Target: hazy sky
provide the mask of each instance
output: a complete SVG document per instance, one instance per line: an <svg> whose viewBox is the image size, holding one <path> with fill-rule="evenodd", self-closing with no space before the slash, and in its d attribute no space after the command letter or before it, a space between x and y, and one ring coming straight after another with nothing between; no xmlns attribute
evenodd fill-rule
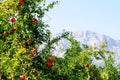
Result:
<svg viewBox="0 0 120 80"><path fill-rule="evenodd" d="M115 39L120 39L120 0L60 0L60 3L53 8L48 14L47 12L46 20L48 24L50 24L52 32L57 33L57 32L61 32L64 28L65 29L69 31L77 31L77 32L81 30L82 29L89 30L103 34L107 35ZM51 1L53 0L48 0Z"/></svg>

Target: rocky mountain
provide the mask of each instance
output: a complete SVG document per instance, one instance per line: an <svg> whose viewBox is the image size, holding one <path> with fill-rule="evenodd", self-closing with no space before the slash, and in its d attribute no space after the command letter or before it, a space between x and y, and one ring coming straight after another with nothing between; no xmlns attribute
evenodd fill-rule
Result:
<svg viewBox="0 0 120 80"><path fill-rule="evenodd" d="M119 60L120 56L120 41L118 40L116 40L108 36L97 33L90 31L85 30L87 31L82 31L75 33L73 33L75 37L75 39L85 44L87 44L93 46L96 44L98 47L103 41L107 41L107 45L106 49L109 50L113 51L117 53L116 56L116 63L120 62L120 58Z"/></svg>
<svg viewBox="0 0 120 80"><path fill-rule="evenodd" d="M94 32L86 30L82 31L84 30L77 32L73 32L73 35L77 41L79 41L84 44L86 44L92 46L97 45L98 47L101 43L102 44L103 41L107 41L107 45L106 49L109 50L113 51L117 53L115 56L116 56L115 59L116 62L114 63L117 64L120 62L120 40L116 40L108 36L104 35ZM54 45L56 49L52 51L54 55L58 56L59 57L63 57L64 53L65 53L65 49L68 48L69 48L70 44L70 42L65 39L63 39L59 41L58 44L56 44ZM98 65L104 65L103 61L102 61L95 60L92 62Z"/></svg>
<svg viewBox="0 0 120 80"><path fill-rule="evenodd" d="M98 47L103 41L107 41L107 45L106 49L109 50L113 51L117 53L116 56L115 61L116 59L116 63L117 65L120 61L120 40L116 40L108 36L100 34L95 32L89 31L85 30L87 31L82 31L74 33L73 33L76 40L77 40L85 44L87 44L93 46L96 44Z"/></svg>

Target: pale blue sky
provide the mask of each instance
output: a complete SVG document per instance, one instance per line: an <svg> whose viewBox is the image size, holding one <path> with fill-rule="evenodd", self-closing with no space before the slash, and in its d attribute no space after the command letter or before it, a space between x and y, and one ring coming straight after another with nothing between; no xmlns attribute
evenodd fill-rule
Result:
<svg viewBox="0 0 120 80"><path fill-rule="evenodd" d="M82 29L89 30L103 34L107 35L115 39L120 39L120 0L60 0L61 2L57 5L48 13L47 14L48 16L46 18L47 23L51 26L51 31L55 33L60 32L64 29L68 30L69 31L77 31L77 32ZM51 1L53 0L49 0Z"/></svg>

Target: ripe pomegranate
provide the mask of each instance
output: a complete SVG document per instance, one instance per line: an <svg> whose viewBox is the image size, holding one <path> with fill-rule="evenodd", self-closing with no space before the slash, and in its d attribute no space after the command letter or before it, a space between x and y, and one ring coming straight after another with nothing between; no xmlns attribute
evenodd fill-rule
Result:
<svg viewBox="0 0 120 80"><path fill-rule="evenodd" d="M32 22L38 22L38 19L34 18L33 18Z"/></svg>
<svg viewBox="0 0 120 80"><path fill-rule="evenodd" d="M19 4L22 5L24 4L24 1L23 0L19 0Z"/></svg>
<svg viewBox="0 0 120 80"><path fill-rule="evenodd" d="M7 34L7 32L5 30L3 34L5 37Z"/></svg>
<svg viewBox="0 0 120 80"><path fill-rule="evenodd" d="M89 64L85 64L85 67L89 67Z"/></svg>
<svg viewBox="0 0 120 80"><path fill-rule="evenodd" d="M18 29L15 27L14 26L13 31L16 31Z"/></svg>
<svg viewBox="0 0 120 80"><path fill-rule="evenodd" d="M53 57L49 57L48 61L52 63L54 60L54 58Z"/></svg>
<svg viewBox="0 0 120 80"><path fill-rule="evenodd" d="M24 75L20 75L20 80L26 80L25 76Z"/></svg>
<svg viewBox="0 0 120 80"><path fill-rule="evenodd" d="M48 68L52 66L52 63L51 62L47 62L46 64L46 68L47 66Z"/></svg>
<svg viewBox="0 0 120 80"><path fill-rule="evenodd" d="M10 20L10 22L14 23L16 20L14 17L11 17Z"/></svg>

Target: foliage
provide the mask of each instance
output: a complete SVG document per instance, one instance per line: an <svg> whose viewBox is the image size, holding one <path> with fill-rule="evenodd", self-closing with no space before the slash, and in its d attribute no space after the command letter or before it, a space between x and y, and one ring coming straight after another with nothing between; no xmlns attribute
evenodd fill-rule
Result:
<svg viewBox="0 0 120 80"><path fill-rule="evenodd" d="M84 44L81 44L74 39L70 34L69 32L64 32L59 36L56 37L51 40L51 33L49 29L48 30L49 25L44 22L43 18L46 12L53 8L54 5L58 3L58 1L55 1L49 4L46 4L46 0L17 0L19 1L13 0L3 0L1 1L0 2L0 51L0 80L119 80L120 78L120 66L114 66L113 52L105 50L106 43L104 43L99 47L91 47ZM53 45L57 43L60 39L64 38L68 40L71 44L70 48L66 49L66 53L65 53L63 58L58 58L60 57L53 56L51 50L55 48L54 47ZM105 62L105 66L101 67L99 67L93 64L92 63L93 58L100 59L104 61ZM48 44L45 47L42 51L38 51L38 47L44 43ZM105 56L107 55L108 57Z"/></svg>

